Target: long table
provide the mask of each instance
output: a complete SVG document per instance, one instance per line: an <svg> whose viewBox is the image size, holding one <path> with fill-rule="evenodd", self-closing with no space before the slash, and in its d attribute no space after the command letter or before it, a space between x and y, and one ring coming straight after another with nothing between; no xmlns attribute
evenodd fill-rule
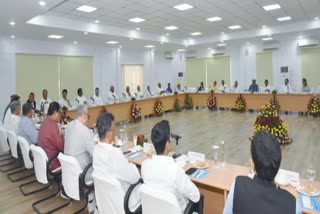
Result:
<svg viewBox="0 0 320 214"><path fill-rule="evenodd" d="M188 95L192 98L194 106L207 106L207 101L211 93L183 93L181 94L148 98L137 100L135 102L141 110L141 116L143 116L155 114L154 107L155 102L159 99L162 103L164 107L164 111L170 111L174 110L175 100L178 98L183 105L186 96ZM132 103L130 100L126 102L122 102L97 106L89 107L89 113L91 118L88 125L90 127L94 126L100 113L105 110L112 113L115 117L116 122L127 120L130 120L131 116L130 108ZM279 101L282 111L295 112L307 112L307 106L310 100L313 96L313 94L277 94L276 97ZM273 94L251 93L241 93L246 102L246 109L259 109L266 104L272 99ZM240 94L238 93L215 93L217 108L234 108L236 100ZM65 115L75 118L75 110L68 110Z"/></svg>
<svg viewBox="0 0 320 214"><path fill-rule="evenodd" d="M230 189L232 183L237 176L242 175L247 176L249 172L249 168L247 167L227 163L224 168L214 168L214 160L207 160L209 165L208 169L209 173L202 179L192 178L192 180L196 185L204 196L204 214L217 213L222 213L224 206L226 202L228 193ZM140 167L143 161L152 157L144 155L134 159L129 159L129 161L135 164ZM300 199L299 194L296 189L291 186L285 186L280 188L285 189L295 196L297 201L300 203ZM303 213L309 214L318 213L318 212L307 209L303 209ZM315 188L320 189L320 182L314 182L313 184ZM300 184L308 184L309 181L304 179L300 179ZM184 169L186 170L192 166L187 163ZM318 198L320 199L320 195Z"/></svg>

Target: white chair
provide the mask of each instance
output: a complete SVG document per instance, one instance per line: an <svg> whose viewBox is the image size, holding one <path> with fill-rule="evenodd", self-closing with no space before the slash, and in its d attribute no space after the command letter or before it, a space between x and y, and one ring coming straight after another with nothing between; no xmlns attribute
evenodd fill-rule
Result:
<svg viewBox="0 0 320 214"><path fill-rule="evenodd" d="M24 168L18 171L16 171L7 175L8 178L13 182L19 181L32 176L35 174L33 173L29 173L26 175L22 177L20 176L17 178L12 178L12 175L15 175L29 170L30 172L30 169L33 169L33 164L31 160L29 155L30 149L29 143L27 141L24 137L18 136L17 139L18 140L21 151L24 164Z"/></svg>
<svg viewBox="0 0 320 214"><path fill-rule="evenodd" d="M18 154L18 144L17 137L14 131L9 130L5 130L7 135L10 148L11 154L11 155L15 160L9 164L14 164L12 165L14 166L10 167L4 169L1 169L2 172L5 172L22 167L23 165L20 160Z"/></svg>
<svg viewBox="0 0 320 214"><path fill-rule="evenodd" d="M201 194L200 200L198 203L194 203L190 201L184 211L185 212L182 212L178 201L175 195L169 192L167 192L153 188L145 184L143 184L140 188L140 194L142 205L142 212L145 214L161 214L165 213L176 214L192 214L193 212L194 207L195 205L199 214L202 214L203 210L203 195Z"/></svg>
<svg viewBox="0 0 320 214"><path fill-rule="evenodd" d="M93 177L95 188L95 195L99 214L103 214L107 213L110 214L125 214L124 207L124 201L125 193L119 181L114 178L108 177L110 178L104 178L97 176L93 173Z"/></svg>
<svg viewBox="0 0 320 214"><path fill-rule="evenodd" d="M31 145L30 148L33 155L34 162L34 167L36 178L38 182L44 184L48 184L48 185L40 190L38 191L41 191L45 189L47 189L52 186L52 182L55 182L57 185L57 191L50 195L33 203L32 206L34 211L38 213L41 213L39 209L38 210L37 205L49 199L54 197L60 193L61 187L61 167L58 168L52 171L50 169L50 164L58 155L58 153L53 155L49 160L45 152L41 147L33 145ZM70 204L71 200L68 200L66 203L60 206L49 211L45 211L48 213L51 213L60 209Z"/></svg>
<svg viewBox="0 0 320 214"><path fill-rule="evenodd" d="M92 166L92 163L88 164L85 168L86 169L82 170L79 163L75 158L71 156L65 155L63 153L59 153L58 158L61 164L62 174L62 182L63 188L67 196L75 200L79 201L81 197L81 196L85 195L85 201L86 199L85 205L79 210L74 213L79 213L85 209L87 208L89 194L93 191L93 182L92 180L88 183L85 182L85 178L88 171Z"/></svg>
<svg viewBox="0 0 320 214"><path fill-rule="evenodd" d="M7 162L9 160L15 159L11 156L10 149L10 148L8 144L8 138L5 129L2 127L0 127L0 149L1 153L0 157L6 157L0 160L1 162L6 161L6 163L0 165L0 167L8 165L14 162Z"/></svg>

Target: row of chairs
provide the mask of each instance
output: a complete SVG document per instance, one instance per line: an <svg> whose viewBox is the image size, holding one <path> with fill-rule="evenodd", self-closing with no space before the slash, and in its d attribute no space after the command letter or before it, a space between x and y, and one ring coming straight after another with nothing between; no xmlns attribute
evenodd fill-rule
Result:
<svg viewBox="0 0 320 214"><path fill-rule="evenodd" d="M86 181L87 174L92 166L91 162L83 171L78 162L74 157L65 155L61 152L56 154L49 158L41 147L33 145L29 146L28 142L21 136L16 136L14 132L0 128L0 149L6 153L0 161L11 161L0 166L0 171L3 166L14 165L1 171L7 171L23 167L23 169L7 174L8 178L13 182L35 175L36 179L20 185L19 188L21 192L25 196L48 189L55 184L57 187L55 192L37 201L32 204L33 210L37 213L42 213L38 206L42 203L58 195L63 190L70 199L61 205L45 213L52 213L69 205L74 200L78 201L83 197L86 204L74 213L79 213L85 210L89 201L89 196L94 190L97 205L96 209L97 213L135 214L146 213L158 214L163 213L181 213L178 201L172 193L157 191L143 184L142 179L134 185L131 185L127 192L124 192L120 183L117 179L110 177L109 178L93 175L93 180ZM137 187L142 201L135 207L133 211L128 207L131 202L131 196ZM198 206L198 213L202 213L203 205L203 194L199 203L195 204L190 201L183 214L191 214L195 206ZM27 170L34 171L35 172L27 176L16 179L11 178L12 176ZM60 160L61 165L58 169L50 170L50 162L56 158ZM40 188L27 192L28 187L37 182L45 185ZM18 147L20 148L22 157L19 157Z"/></svg>

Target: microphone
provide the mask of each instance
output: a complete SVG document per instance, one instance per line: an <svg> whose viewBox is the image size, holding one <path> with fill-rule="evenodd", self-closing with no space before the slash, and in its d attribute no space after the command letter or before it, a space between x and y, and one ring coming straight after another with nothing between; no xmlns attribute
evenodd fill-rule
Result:
<svg viewBox="0 0 320 214"><path fill-rule="evenodd" d="M171 137L177 139L175 140L179 140L181 137L182 139L182 137L176 134L171 133Z"/></svg>
<svg viewBox="0 0 320 214"><path fill-rule="evenodd" d="M95 101L93 97L90 97L92 101Z"/></svg>

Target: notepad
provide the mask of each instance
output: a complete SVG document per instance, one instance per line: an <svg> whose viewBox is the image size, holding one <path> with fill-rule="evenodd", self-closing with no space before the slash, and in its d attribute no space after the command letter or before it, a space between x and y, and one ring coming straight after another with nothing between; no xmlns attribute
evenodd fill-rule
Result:
<svg viewBox="0 0 320 214"><path fill-rule="evenodd" d="M304 208L313 210L320 211L320 205L318 200L318 196L308 196L300 193L300 197L301 207Z"/></svg>
<svg viewBox="0 0 320 214"><path fill-rule="evenodd" d="M136 153L129 155L128 154L128 158L133 159L143 156L145 154L142 152L136 152Z"/></svg>
<svg viewBox="0 0 320 214"><path fill-rule="evenodd" d="M202 169L198 169L190 176L194 178L200 179L206 176L209 172L210 171Z"/></svg>

